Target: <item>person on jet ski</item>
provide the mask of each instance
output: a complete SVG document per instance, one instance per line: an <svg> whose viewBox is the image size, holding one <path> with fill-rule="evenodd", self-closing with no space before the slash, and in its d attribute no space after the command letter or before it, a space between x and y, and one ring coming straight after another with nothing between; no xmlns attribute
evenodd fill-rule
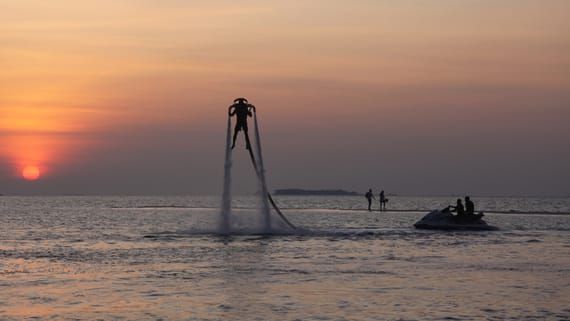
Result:
<svg viewBox="0 0 570 321"><path fill-rule="evenodd" d="M229 108L228 112L230 117L236 115L236 123L234 131L233 140L231 148L233 149L235 146L237 136L239 131L243 129L244 133L246 142L246 149L250 149L251 147L249 138L248 133L248 129L247 118L252 116L252 110L255 111L255 106L248 103L247 99L243 98L236 98L234 102Z"/></svg>
<svg viewBox="0 0 570 321"><path fill-rule="evenodd" d="M454 206L450 206L450 207L454 213L455 212L458 214L454 217L456 218L458 222L462 222L466 220L466 214L464 206L461 199L457 199L456 205Z"/></svg>
<svg viewBox="0 0 570 321"><path fill-rule="evenodd" d="M469 216L472 215L476 214L475 213L474 203L471 201L469 196L466 196L465 199L466 214Z"/></svg>
<svg viewBox="0 0 570 321"><path fill-rule="evenodd" d="M482 213L475 214L475 206L473 202L471 200L469 196L465 196L466 215L466 219L469 221L475 221L480 219L485 215Z"/></svg>

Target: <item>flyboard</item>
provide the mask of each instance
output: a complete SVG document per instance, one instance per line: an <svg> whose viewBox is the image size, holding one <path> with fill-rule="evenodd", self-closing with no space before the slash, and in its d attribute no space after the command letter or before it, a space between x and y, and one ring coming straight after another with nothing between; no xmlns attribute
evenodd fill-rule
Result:
<svg viewBox="0 0 570 321"><path fill-rule="evenodd" d="M251 161L257 177L260 183L261 191L262 195L265 195L263 203L264 208L269 212L267 201L268 200L272 207L283 222L292 229L296 229L296 226L289 221L276 204L271 194L268 190L265 177L265 171L263 161L259 127L255 106L251 105L253 112L256 149L257 159L250 143L248 132L244 133ZM229 232L230 226L229 222L231 209L231 201L230 184L231 186L232 148L230 147L231 135L231 114L228 113L227 131L226 138L224 186L222 206L222 217L221 228L224 233ZM266 227L270 227L270 221L265 221ZM240 99L247 100L240 98L235 101Z"/></svg>

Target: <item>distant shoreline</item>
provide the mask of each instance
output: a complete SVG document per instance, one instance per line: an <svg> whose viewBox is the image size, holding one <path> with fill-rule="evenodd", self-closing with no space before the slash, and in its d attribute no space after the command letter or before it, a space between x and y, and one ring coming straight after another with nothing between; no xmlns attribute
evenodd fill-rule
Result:
<svg viewBox="0 0 570 321"><path fill-rule="evenodd" d="M178 194L174 193L170 194L120 194L122 193L112 194L97 193L89 194L22 194L14 193L16 194L5 193L0 195L0 197L31 197L43 198L58 197L164 197L168 198L187 197L220 197L220 194ZM569 199L570 195L558 196L560 195L549 195L545 196L535 195L484 195L470 194L471 198L478 198L505 199L509 198L526 199ZM450 195L425 195L403 194L398 194L388 193L386 196L402 198L444 198L455 199L461 197L462 194ZM351 192L347 192L356 194L349 194L346 196L363 196L365 193ZM243 197L254 196L254 194L236 194L237 197Z"/></svg>
<svg viewBox="0 0 570 321"><path fill-rule="evenodd" d="M291 196L308 195L339 196L356 196L361 194L353 191L348 191L340 189L330 190L312 190L298 189L292 188L294 189L277 189L274 191L274 195L278 196L284 196L289 195Z"/></svg>
<svg viewBox="0 0 570 321"><path fill-rule="evenodd" d="M390 209L384 212L377 210L369 211L365 208L308 208L286 207L281 207L281 210L286 211L310 211L351 212L382 213L428 213L434 209ZM512 211L490 210L481 210L485 214L514 215L555 215L570 216L570 212L560 211L562 212L546 211ZM129 207L114 206L108 207L112 209L142 209L140 210L149 209L187 209L218 210L218 207L201 207L170 205L149 205L145 206L127 206ZM257 208L251 207L238 207L234 210L252 210Z"/></svg>

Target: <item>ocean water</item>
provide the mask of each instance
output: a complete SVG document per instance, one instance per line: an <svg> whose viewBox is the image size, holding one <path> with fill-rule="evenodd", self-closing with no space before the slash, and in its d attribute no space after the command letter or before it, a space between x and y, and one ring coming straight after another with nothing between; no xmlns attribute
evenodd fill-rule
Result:
<svg viewBox="0 0 570 321"><path fill-rule="evenodd" d="M414 230L411 225L429 210L453 203L454 197L428 198L390 197L389 212L366 212L364 197L275 197L285 213L300 229L294 232L281 230L272 235L249 233L259 219L255 196L234 198L232 218L236 236L215 235L219 217L220 196L204 197L0 197L0 320L570 320L570 198L475 198L479 210L485 210L487 222L501 229L493 232L443 232Z"/></svg>

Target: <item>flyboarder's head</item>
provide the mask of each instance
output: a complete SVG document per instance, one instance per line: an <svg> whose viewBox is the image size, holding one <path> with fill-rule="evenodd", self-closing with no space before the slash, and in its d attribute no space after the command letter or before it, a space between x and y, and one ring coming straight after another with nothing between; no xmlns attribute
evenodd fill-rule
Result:
<svg viewBox="0 0 570 321"><path fill-rule="evenodd" d="M238 98L237 97L234 101L234 104L246 105L248 104L248 100L242 97Z"/></svg>
<svg viewBox="0 0 570 321"><path fill-rule="evenodd" d="M465 200L466 202L470 200L470 197L469 196L465 196Z"/></svg>
<svg viewBox="0 0 570 321"><path fill-rule="evenodd" d="M459 204L457 205L462 204L462 200L461 199L457 199L457 204Z"/></svg>

